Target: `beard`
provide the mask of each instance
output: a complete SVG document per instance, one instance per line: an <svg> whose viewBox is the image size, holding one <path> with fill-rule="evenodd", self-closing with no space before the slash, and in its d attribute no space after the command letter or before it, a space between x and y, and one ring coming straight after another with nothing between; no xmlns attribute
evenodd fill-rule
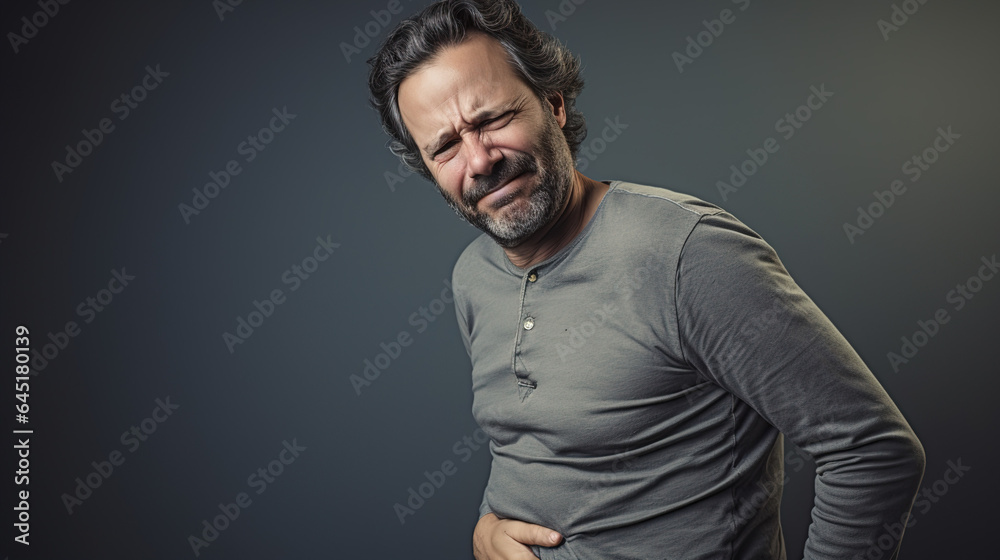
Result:
<svg viewBox="0 0 1000 560"><path fill-rule="evenodd" d="M437 185L438 189L450 207L467 222L486 233L500 246L510 248L519 245L555 217L565 203L573 178L574 163L560 127L552 114L546 112L545 124L539 138L538 161L522 151L500 160L493 166L491 175L477 177L472 188L462 193L460 201L453 198ZM526 172L535 173L534 182L505 195L491 204L493 213L489 214L478 209L479 201L498 187ZM518 200L525 190L528 194L527 200Z"/></svg>

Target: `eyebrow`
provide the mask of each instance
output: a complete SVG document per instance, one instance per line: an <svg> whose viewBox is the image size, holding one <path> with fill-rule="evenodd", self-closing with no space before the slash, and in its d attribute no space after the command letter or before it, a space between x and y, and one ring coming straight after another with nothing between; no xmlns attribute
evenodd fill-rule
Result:
<svg viewBox="0 0 1000 560"><path fill-rule="evenodd" d="M481 109L472 115L470 122L474 124L497 117L515 108L522 103L522 99L519 97L494 109ZM425 146L424 150L429 157L432 157L452 135L452 132L448 131L439 134L435 140Z"/></svg>

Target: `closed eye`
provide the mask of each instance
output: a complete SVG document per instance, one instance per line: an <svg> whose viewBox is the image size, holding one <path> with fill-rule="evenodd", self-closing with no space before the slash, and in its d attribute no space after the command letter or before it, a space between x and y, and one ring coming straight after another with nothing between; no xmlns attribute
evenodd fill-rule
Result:
<svg viewBox="0 0 1000 560"><path fill-rule="evenodd" d="M438 149L433 155L434 158L436 158L440 155L448 151L458 140L452 140L447 142Z"/></svg>
<svg viewBox="0 0 1000 560"><path fill-rule="evenodd" d="M481 121L478 127L489 130L493 130L501 128L510 122L515 111L509 111L496 117L487 120ZM458 141L456 138L443 144L431 157L435 158L449 151Z"/></svg>
<svg viewBox="0 0 1000 560"><path fill-rule="evenodd" d="M500 125L493 128L498 128L507 124L512 116L514 111L509 111L499 116L482 122L480 126L485 127L497 123L501 123Z"/></svg>

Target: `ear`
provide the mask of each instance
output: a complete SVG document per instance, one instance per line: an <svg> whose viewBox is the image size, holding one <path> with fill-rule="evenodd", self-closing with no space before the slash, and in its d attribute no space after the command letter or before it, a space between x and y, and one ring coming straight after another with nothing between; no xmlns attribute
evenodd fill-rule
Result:
<svg viewBox="0 0 1000 560"><path fill-rule="evenodd" d="M566 124L567 116L564 99L560 92L556 92L549 96L547 100L549 107L556 119L561 129Z"/></svg>

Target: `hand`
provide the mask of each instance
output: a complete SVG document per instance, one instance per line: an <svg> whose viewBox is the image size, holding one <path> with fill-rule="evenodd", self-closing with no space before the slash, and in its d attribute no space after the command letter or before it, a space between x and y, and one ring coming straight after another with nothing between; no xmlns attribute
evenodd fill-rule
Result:
<svg viewBox="0 0 1000 560"><path fill-rule="evenodd" d="M538 545L548 547L557 546L562 540L562 535L548 528L515 520L506 519L502 520L491 512L481 517L474 530L473 541L474 556L478 560L527 560L538 559L527 545Z"/></svg>

